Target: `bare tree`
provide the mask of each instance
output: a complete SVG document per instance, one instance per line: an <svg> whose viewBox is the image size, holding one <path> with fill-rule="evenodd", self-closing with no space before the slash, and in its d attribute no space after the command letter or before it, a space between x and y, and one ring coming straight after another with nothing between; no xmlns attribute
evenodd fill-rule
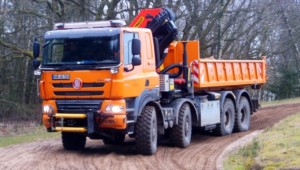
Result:
<svg viewBox="0 0 300 170"><path fill-rule="evenodd" d="M176 22L179 32L179 40L200 40L201 57L213 56L224 59L245 59L260 58L263 54L268 56L268 66L269 84L265 87L273 92L279 94L283 97L288 97L300 95L299 83L300 75L300 53L299 49L300 37L299 27L300 23L299 0L291 0L287 3L282 0L210 0L195 0L191 1L181 0L104 0L0 0L0 69L1 73L0 80L0 101L8 101L0 104L3 114L13 112L14 104L25 105L31 105L37 102L35 80L32 75L31 64L32 57L31 45L34 37L40 35L53 28L54 23L61 22L71 22L101 20L122 19L129 23L142 8L169 7L176 13ZM280 88L285 81L287 88ZM297 74L296 78L289 77ZM289 81L294 78L298 81Z"/></svg>

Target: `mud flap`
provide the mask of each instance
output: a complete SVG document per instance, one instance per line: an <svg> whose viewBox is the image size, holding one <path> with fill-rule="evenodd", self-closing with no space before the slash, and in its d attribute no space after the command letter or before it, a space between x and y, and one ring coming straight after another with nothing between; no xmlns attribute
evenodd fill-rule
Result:
<svg viewBox="0 0 300 170"><path fill-rule="evenodd" d="M87 115L87 132L88 134L92 134L95 133L95 119L94 112L88 112Z"/></svg>
<svg viewBox="0 0 300 170"><path fill-rule="evenodd" d="M254 111L250 113L252 114L257 111L257 109L261 108L260 107L258 99L251 99L252 105L252 111Z"/></svg>

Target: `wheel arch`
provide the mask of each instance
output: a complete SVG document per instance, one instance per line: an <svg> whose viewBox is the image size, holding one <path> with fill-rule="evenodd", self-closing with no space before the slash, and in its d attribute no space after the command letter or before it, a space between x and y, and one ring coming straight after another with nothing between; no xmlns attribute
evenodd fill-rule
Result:
<svg viewBox="0 0 300 170"><path fill-rule="evenodd" d="M253 108L250 95L245 89L241 90L235 90L234 93L236 97L237 109L239 106L239 102L241 98L242 97L246 97L250 105L250 112L252 116L253 112Z"/></svg>
<svg viewBox="0 0 300 170"><path fill-rule="evenodd" d="M152 105L155 105L156 101L160 100L159 99L159 89L157 88L150 90L147 89L142 92L139 96L132 98L127 98L126 101L126 107L128 116L133 117L131 118L135 120L136 122L137 116L140 116L142 111L147 104L153 102Z"/></svg>
<svg viewBox="0 0 300 170"><path fill-rule="evenodd" d="M220 94L221 92L220 106L222 109L221 105L222 106L227 98L231 99L234 105L235 109L236 112L237 110L237 102L235 94L231 91L221 91Z"/></svg>
<svg viewBox="0 0 300 170"><path fill-rule="evenodd" d="M130 98L125 99L126 103L127 121L129 121L131 122L128 127L129 131L134 132L135 126L138 116L140 116L143 109L148 105L154 106L156 113L158 122L160 123L164 120L164 116L162 113L160 104L156 101L159 101L160 96L159 95L159 89L157 88L156 88L149 90L150 89L145 89L140 95L136 97ZM161 129L161 124L158 124L159 129Z"/></svg>
<svg viewBox="0 0 300 170"><path fill-rule="evenodd" d="M192 119L192 125L195 125L196 126L199 119L196 108L195 107L195 106L191 100L186 98L181 98L174 100L172 103L168 104L167 108L168 107L172 107L174 110L175 122L174 122L177 126L178 122L178 117L179 111L181 107L184 103L186 103L190 106Z"/></svg>
<svg viewBox="0 0 300 170"><path fill-rule="evenodd" d="M143 107L148 106L153 106L155 109L157 121L158 128L158 132L160 132L162 134L164 131L165 127L164 122L165 118L163 112L162 114L162 109L159 103L154 101L151 101L149 102Z"/></svg>

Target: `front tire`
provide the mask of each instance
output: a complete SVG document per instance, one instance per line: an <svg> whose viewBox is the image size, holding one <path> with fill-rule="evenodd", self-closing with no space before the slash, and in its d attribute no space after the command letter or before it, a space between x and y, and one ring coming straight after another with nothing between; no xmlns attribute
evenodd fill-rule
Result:
<svg viewBox="0 0 300 170"><path fill-rule="evenodd" d="M80 150L85 148L86 140L86 136L82 134L78 133L62 132L62 141L64 149L69 150Z"/></svg>
<svg viewBox="0 0 300 170"><path fill-rule="evenodd" d="M191 140L192 128L191 110L189 104L185 103L181 106L181 107L179 111L178 120L178 124L176 125L171 129L170 130L170 141L172 145L180 147L185 148L190 145Z"/></svg>
<svg viewBox="0 0 300 170"><path fill-rule="evenodd" d="M138 152L145 155L151 155L155 153L157 149L157 139L158 135L157 130L157 121L155 108L152 106L145 106L141 114L138 118L137 120L135 133L136 147Z"/></svg>
<svg viewBox="0 0 300 170"><path fill-rule="evenodd" d="M214 132L216 135L223 136L231 134L233 130L235 117L235 107L233 102L231 99L227 98L224 102L221 109L220 121L221 121L217 126Z"/></svg>
<svg viewBox="0 0 300 170"><path fill-rule="evenodd" d="M251 115L250 104L246 97L241 97L240 102L239 100L239 105L238 110L236 114L235 124L234 131L239 132L243 132L249 130L250 124Z"/></svg>

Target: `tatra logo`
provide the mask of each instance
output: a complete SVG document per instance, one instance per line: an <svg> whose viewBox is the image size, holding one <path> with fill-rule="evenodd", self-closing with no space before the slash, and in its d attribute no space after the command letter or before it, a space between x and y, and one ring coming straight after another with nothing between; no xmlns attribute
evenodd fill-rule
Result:
<svg viewBox="0 0 300 170"><path fill-rule="evenodd" d="M73 82L72 84L74 89L80 89L82 86L82 81L78 78L76 78Z"/></svg>

